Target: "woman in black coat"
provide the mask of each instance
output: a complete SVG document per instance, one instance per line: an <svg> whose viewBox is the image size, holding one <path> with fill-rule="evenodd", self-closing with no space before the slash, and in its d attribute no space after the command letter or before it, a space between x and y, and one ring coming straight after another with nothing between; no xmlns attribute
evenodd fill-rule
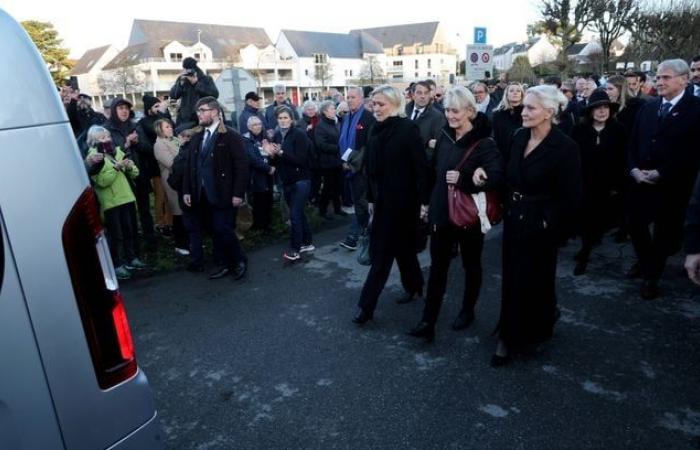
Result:
<svg viewBox="0 0 700 450"><path fill-rule="evenodd" d="M461 311L451 326L455 330L466 329L474 320L474 310L479 294L482 281L481 257L485 234L480 226L469 229L458 228L450 222L448 206L448 184L468 194L500 190L503 179L503 160L494 140L490 136L492 130L484 113L478 113L473 95L465 88L459 86L450 89L445 94L444 103L448 124L442 131L435 149L431 174L434 179L429 211L429 218L432 234L430 242L431 264L425 307L421 321L409 334L416 337L422 337L429 342L434 339L434 330L446 288L448 273L454 246L459 243L465 280ZM466 153L473 149L459 171L456 170Z"/></svg>
<svg viewBox="0 0 700 450"><path fill-rule="evenodd" d="M506 171L506 198L504 215L503 248L502 300L499 324L497 330L499 342L491 363L494 367L506 364L513 353L550 339L558 314L555 286L558 246L570 234L581 197L581 178L579 153L576 143L552 124L558 110L566 105L566 98L555 87L544 85L528 89L524 102L523 117L523 129L516 133Z"/></svg>
<svg viewBox="0 0 700 450"><path fill-rule="evenodd" d="M496 142L505 162L508 162L510 147L514 132L518 129L522 127L522 104L525 93L523 87L520 83L510 83L499 105L493 115L492 122L493 137Z"/></svg>
<svg viewBox="0 0 700 450"><path fill-rule="evenodd" d="M581 123L574 127L571 138L580 146L583 188L583 203L579 223L579 230L582 240L582 246L576 257L577 262L573 275L581 275L585 272L592 248L601 240L606 229L612 225L616 214L612 206L612 190L619 191L622 185L619 174L624 173L626 149L625 129L612 117L618 105L611 102L607 94L601 90L597 90L590 96L587 106L583 109Z"/></svg>
<svg viewBox="0 0 700 450"><path fill-rule="evenodd" d="M336 215L346 215L342 212L340 195L342 191L342 161L340 157L339 142L340 131L336 113L335 103L331 101L323 101L320 106L320 120L314 130L315 145L321 182L321 190L318 203L319 211L321 216L328 219L333 218L327 214L328 203L332 203Z"/></svg>
<svg viewBox="0 0 700 450"><path fill-rule="evenodd" d="M373 111L377 122L370 130L365 161L369 187L367 195L371 217L370 246L371 267L362 290L358 311L352 322L363 324L372 318L379 296L385 285L394 261L398 263L402 284L408 296L422 295L423 279L416 253L416 240L419 216L426 216L429 193L427 186L427 160L417 124L404 117L403 94L396 88L385 85L374 90L372 95Z"/></svg>
<svg viewBox="0 0 700 450"><path fill-rule="evenodd" d="M253 222L251 229L266 232L270 231L273 196L273 176L276 168L269 164L269 156L263 148L263 141L265 136L263 123L258 116L250 116L247 122L248 131L241 135L248 157L250 169L250 177L248 190L253 209Z"/></svg>
<svg viewBox="0 0 700 450"><path fill-rule="evenodd" d="M278 122L278 128L274 136L274 144L264 143L264 150L274 158L273 163L280 172L280 176L283 186L284 196L290 211L291 228L290 233L290 248L283 254L283 258L288 261L295 261L301 258L300 253L313 251L312 236L304 208L309 198L311 188L310 155L309 150L312 144L304 131L294 125L293 112L289 107L281 106L275 111Z"/></svg>

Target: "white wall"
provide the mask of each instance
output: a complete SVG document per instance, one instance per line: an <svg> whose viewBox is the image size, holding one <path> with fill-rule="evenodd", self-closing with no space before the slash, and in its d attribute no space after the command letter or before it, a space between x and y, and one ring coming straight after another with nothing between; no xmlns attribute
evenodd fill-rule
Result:
<svg viewBox="0 0 700 450"><path fill-rule="evenodd" d="M456 70L456 55L442 54L420 54L416 55L386 56L386 62L384 69L390 81L412 81L431 78L444 82L449 78L449 74L455 74ZM399 71L394 65L394 61L402 61L403 65L402 70ZM396 78L395 75L402 75L401 79ZM416 68L416 61L418 61L418 68ZM430 67L427 66L430 59Z"/></svg>

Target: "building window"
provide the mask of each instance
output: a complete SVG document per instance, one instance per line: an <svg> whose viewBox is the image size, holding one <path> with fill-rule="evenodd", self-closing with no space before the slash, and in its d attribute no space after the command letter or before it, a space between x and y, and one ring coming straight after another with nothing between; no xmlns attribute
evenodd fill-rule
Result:
<svg viewBox="0 0 700 450"><path fill-rule="evenodd" d="M431 59L428 59L427 62L427 68L430 69L431 67Z"/></svg>
<svg viewBox="0 0 700 450"><path fill-rule="evenodd" d="M354 76L353 75L353 71L351 69L349 72L350 77Z"/></svg>
<svg viewBox="0 0 700 450"><path fill-rule="evenodd" d="M350 76L348 74L348 70L346 70L344 71L345 77L346 77Z"/></svg>
<svg viewBox="0 0 700 450"><path fill-rule="evenodd" d="M399 74L394 74L393 76L392 74L392 79L402 79L403 77L403 75Z"/></svg>
<svg viewBox="0 0 700 450"><path fill-rule="evenodd" d="M393 61L393 63L392 63L394 67L402 67L403 65L403 61L401 60L397 60L399 61Z"/></svg>
<svg viewBox="0 0 700 450"><path fill-rule="evenodd" d="M416 59L415 62L415 69L418 69L419 67L419 60Z"/></svg>
<svg viewBox="0 0 700 450"><path fill-rule="evenodd" d="M328 62L328 55L326 54L313 54L315 64L324 64Z"/></svg>
<svg viewBox="0 0 700 450"><path fill-rule="evenodd" d="M430 78L432 77L432 75L430 71L427 72L427 77Z"/></svg>
<svg viewBox="0 0 700 450"><path fill-rule="evenodd" d="M201 60L201 56L200 53L196 53L195 52L194 57L197 61L200 61Z"/></svg>
<svg viewBox="0 0 700 450"><path fill-rule="evenodd" d="M414 77L417 79L419 77L419 73L417 72L416 71Z"/></svg>
<svg viewBox="0 0 700 450"><path fill-rule="evenodd" d="M183 59L182 53L171 53L170 56L171 61L174 62L181 62Z"/></svg>
<svg viewBox="0 0 700 450"><path fill-rule="evenodd" d="M305 71L305 76L308 76L309 74L309 73L308 69L305 69L304 73Z"/></svg>

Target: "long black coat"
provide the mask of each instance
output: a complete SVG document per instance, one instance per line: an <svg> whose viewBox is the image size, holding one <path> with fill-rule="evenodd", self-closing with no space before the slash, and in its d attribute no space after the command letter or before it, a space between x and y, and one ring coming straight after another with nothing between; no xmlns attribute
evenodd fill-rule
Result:
<svg viewBox="0 0 700 450"><path fill-rule="evenodd" d="M217 207L222 208L232 207L233 197L244 198L249 179L249 161L240 135L230 128L221 123L216 132L210 139L214 139L211 155L213 159L212 169L214 177L218 203ZM183 195L191 195L193 205L197 202L202 189L197 179L196 173L197 159L201 150L201 146L204 133L203 128L199 130L186 145L188 158L185 164L183 183L182 189Z"/></svg>
<svg viewBox="0 0 700 450"><path fill-rule="evenodd" d="M314 130L314 138L319 166L320 169L337 169L342 167L342 161L340 157L339 141L340 129L338 123L321 115L321 119Z"/></svg>
<svg viewBox="0 0 700 450"><path fill-rule="evenodd" d="M380 255L410 253L415 254L415 244L421 203L427 205L429 197L428 184L428 166L417 125L408 119L397 117L390 117L381 122L378 122L372 127L367 145L368 202L374 204L374 213L370 238L370 249L372 261Z"/></svg>
<svg viewBox="0 0 700 450"><path fill-rule="evenodd" d="M520 105L506 111L506 109L495 111L492 118L492 131L493 137L496 142L504 161L507 163L514 133L518 129L522 127L522 115L523 106Z"/></svg>
<svg viewBox="0 0 700 450"><path fill-rule="evenodd" d="M614 119L610 119L600 133L595 130L590 122L586 121L573 128L572 139L578 144L581 156L583 191L583 201L578 223L582 232L601 232L617 218L616 212L612 210L612 191L620 191L623 186L625 168L626 142L626 134L623 126Z"/></svg>
<svg viewBox="0 0 700 450"><path fill-rule="evenodd" d="M538 343L550 338L555 318L556 305L555 282L558 246L562 238L570 235L582 193L580 156L576 143L554 126L543 141L525 158L524 152L530 137L530 130L524 128L515 135L506 174L507 197L505 206L503 251L502 303L499 326L499 335L509 348Z"/></svg>
<svg viewBox="0 0 700 450"><path fill-rule="evenodd" d="M686 214L684 247L687 254L696 254L700 253L700 175L695 183L691 199L688 206Z"/></svg>
<svg viewBox="0 0 700 450"><path fill-rule="evenodd" d="M455 142L455 130L447 126L443 130L436 146L434 158L431 164L430 178L431 184L431 195L429 213L429 220L432 228L443 227L449 223L448 198L448 187L445 177L447 171L455 169L462 159L466 150L472 146L475 142L480 141L460 170L460 176L458 181L457 188L466 193L476 193L482 191L500 190L504 179L504 165L503 160L494 140L490 138L491 130L486 116L482 113L478 113L473 123L474 129ZM481 166L488 176L485 186L474 186L472 179L475 170Z"/></svg>
<svg viewBox="0 0 700 450"><path fill-rule="evenodd" d="M661 105L661 98L648 102L641 107L628 143L628 170L635 168L659 171L660 177L655 186L631 183L629 204L631 221L649 222L662 215L673 220L676 231L673 235L673 242L680 242L684 213L698 172L700 153L697 148L700 141L700 99L686 93L665 118L661 119L657 115Z"/></svg>
<svg viewBox="0 0 700 450"><path fill-rule="evenodd" d="M209 96L218 98L219 94L218 90L212 78L204 73L201 69L196 68L198 81L195 85L190 84L185 78L178 77L175 83L170 90L169 95L171 99L180 99L180 104L177 115L177 126L187 122L197 123L198 119L196 113L196 104L199 99Z"/></svg>

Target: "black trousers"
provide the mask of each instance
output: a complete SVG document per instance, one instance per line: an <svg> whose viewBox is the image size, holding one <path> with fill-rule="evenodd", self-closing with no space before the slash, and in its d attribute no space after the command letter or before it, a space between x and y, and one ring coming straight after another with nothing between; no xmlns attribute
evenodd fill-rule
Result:
<svg viewBox="0 0 700 450"><path fill-rule="evenodd" d="M173 215L173 230L175 247L183 249L189 249L189 240L186 228L185 227L183 217L182 215Z"/></svg>
<svg viewBox="0 0 700 450"><path fill-rule="evenodd" d="M109 247L114 266L118 267L127 263L137 256L135 249L137 246L137 240L136 231L133 227L133 216L135 212L135 205L133 201L104 211L105 225L107 230Z"/></svg>
<svg viewBox="0 0 700 450"><path fill-rule="evenodd" d="M482 269L481 258L484 239L484 235L478 227L468 230L459 229L450 224L440 228L432 234L430 243L431 263L426 300L422 320L432 325L436 323L442 305L446 287L449 268L452 257L452 249L456 242L460 247L460 253L465 274L464 289L462 304L462 311L472 313L477 302L482 282Z"/></svg>
<svg viewBox="0 0 700 450"><path fill-rule="evenodd" d="M379 254L372 258L372 264L362 290L360 299L358 306L364 310L369 312L373 312L377 305L379 297L388 279L394 260L396 260L400 273L401 281L402 285L406 292L413 293L422 293L424 282L422 273L415 250L413 245L408 245L406 250L402 250L399 254Z"/></svg>
<svg viewBox="0 0 700 450"><path fill-rule="evenodd" d="M252 205L253 223L251 227L252 229L261 230L266 230L270 228L273 202L273 193L271 189L270 191L257 192L253 192L250 197L252 201Z"/></svg>
<svg viewBox="0 0 700 450"><path fill-rule="evenodd" d="M135 181L133 188L133 192L136 199L136 205L138 212L138 217L143 235L146 239L151 240L154 238L154 222L151 214L150 205L151 182L149 178L138 177Z"/></svg>
<svg viewBox="0 0 700 450"><path fill-rule="evenodd" d="M668 257L679 251L681 247L686 202L679 202L678 198L667 194L661 191L655 186L638 186L632 188L632 195L628 210L628 229L635 252L638 258L643 279L656 282L661 278ZM649 228L653 224L653 231Z"/></svg>
<svg viewBox="0 0 700 450"><path fill-rule="evenodd" d="M343 186L343 177L342 168L337 168L335 169L324 169L320 171L321 179L321 191L318 206L321 214L325 214L329 203L332 203L335 213L339 212L341 207L341 194Z"/></svg>

